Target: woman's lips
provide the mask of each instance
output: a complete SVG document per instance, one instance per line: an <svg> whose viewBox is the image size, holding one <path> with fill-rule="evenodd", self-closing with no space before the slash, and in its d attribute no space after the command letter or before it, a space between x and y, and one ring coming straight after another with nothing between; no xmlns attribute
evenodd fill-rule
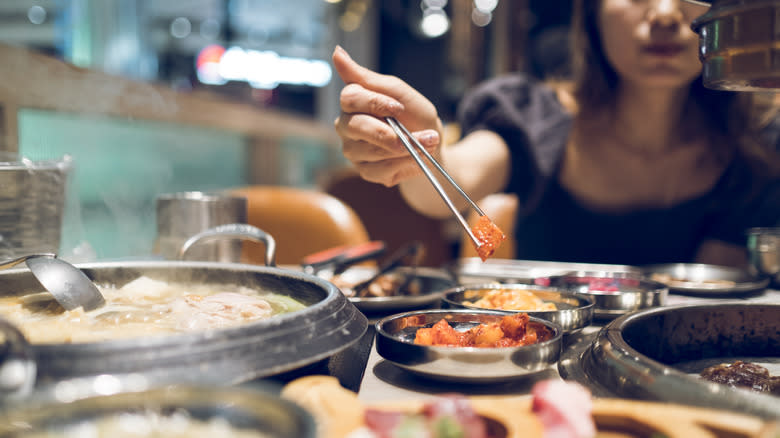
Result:
<svg viewBox="0 0 780 438"><path fill-rule="evenodd" d="M660 43L656 44L653 44L643 47L643 52L653 55L658 56L674 56L684 51L685 47L683 45L675 44L671 44Z"/></svg>

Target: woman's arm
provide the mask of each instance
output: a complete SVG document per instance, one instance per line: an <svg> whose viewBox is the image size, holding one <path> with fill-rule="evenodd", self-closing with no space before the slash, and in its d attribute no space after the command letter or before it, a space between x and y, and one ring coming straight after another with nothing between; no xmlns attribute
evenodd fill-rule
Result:
<svg viewBox="0 0 780 438"><path fill-rule="evenodd" d="M442 148L439 161L458 184L475 202L490 194L501 191L507 184L511 167L508 148L503 139L495 133L487 130L479 130L471 133L458 142ZM400 185L401 193L411 207L431 217L445 218L452 214L426 177L421 175L404 181ZM434 170L434 173L440 180L458 209L462 211L468 207L467 202Z"/></svg>

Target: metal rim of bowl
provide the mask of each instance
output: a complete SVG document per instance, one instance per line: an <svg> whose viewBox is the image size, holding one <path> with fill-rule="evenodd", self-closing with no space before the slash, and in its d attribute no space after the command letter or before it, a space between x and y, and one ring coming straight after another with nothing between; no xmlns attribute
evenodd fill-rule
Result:
<svg viewBox="0 0 780 438"><path fill-rule="evenodd" d="M661 264L647 265L643 267L646 279L650 281L656 281L666 285L672 291L677 291L694 294L693 293L706 295L711 294L749 293L761 290L767 287L770 281L769 278L760 278L752 275L746 270L733 267L715 265L698 263L670 263L668 264ZM733 273L737 275L741 275L747 281L735 281L735 286L695 286L696 280L691 280L692 285L672 284L668 284L658 280L654 280L649 276L654 273L671 273L671 271L677 269L687 270L690 269L707 269Z"/></svg>
<svg viewBox="0 0 780 438"><path fill-rule="evenodd" d="M591 324L593 319L595 304L594 298L583 294L569 293L557 288L519 283L487 283L483 284L469 284L455 287L444 291L442 298L443 308L461 308L478 310L487 308L466 304L454 298L469 291L504 289L518 289L541 292L556 296L560 299L552 302L564 302L568 300L574 300L577 304L573 308L550 310L502 309L491 308L487 309L503 312L507 314L522 312L541 319L549 320L554 323L560 325L565 334L572 334Z"/></svg>
<svg viewBox="0 0 780 438"><path fill-rule="evenodd" d="M585 295L593 297L595 301L594 316L598 318L609 319L642 309L651 308L665 305L670 288L665 284L643 278L641 272L637 274L614 273L608 274L601 272L583 272L547 277L551 287L559 287L572 293ZM568 279L577 279L583 278L606 279L621 281L626 280L637 281L635 290L617 291L574 291L577 285L584 286L583 282L573 282L570 286Z"/></svg>
<svg viewBox="0 0 780 438"><path fill-rule="evenodd" d="M276 395L270 386L266 387L262 384L237 386L211 386L199 384L181 384L152 386L138 385L138 379L131 375L103 376L76 379L62 383L73 386L70 392L81 393L76 399L67 399L68 390L51 391L60 397L33 398L5 407L0 413L0 422L0 435L31 432L52 428L62 431L63 427L76 425L82 422L125 412L140 412L139 409L149 409L153 412L166 412L171 409L180 409L188 413L195 419L223 418L232 426L247 422L257 427L263 424L270 436L288 438L316 438L316 422L311 414L297 404Z"/></svg>
<svg viewBox="0 0 780 438"><path fill-rule="evenodd" d="M763 307L768 305L740 302L711 304L683 305L646 309L619 317L609 323L599 332L598 336L580 358L583 368L590 379L607 386L617 382L622 388L620 392L629 393L633 397L668 400L673 394L677 402L708 407L716 406L725 409L741 410L766 417L780 418L780 406L775 395L755 394L725 385L709 382L700 382L673 367L668 366L641 353L627 343L623 336L623 329L639 319L672 312L700 309L708 313L725 306L734 306L744 308Z"/></svg>

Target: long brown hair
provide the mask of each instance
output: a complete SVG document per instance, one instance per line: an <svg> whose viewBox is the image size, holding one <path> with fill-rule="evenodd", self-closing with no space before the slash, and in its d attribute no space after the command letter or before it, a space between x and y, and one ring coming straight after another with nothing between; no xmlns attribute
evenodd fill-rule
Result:
<svg viewBox="0 0 780 438"><path fill-rule="evenodd" d="M776 163L778 156L765 145L757 141L759 132L776 113L777 106L765 96L759 96L754 93L713 90L704 87L700 76L691 84L690 93L691 101L699 106L703 111L707 128L715 136L722 140L715 143L732 150L736 148L748 156L768 164ZM581 108L602 108L611 104L615 97L620 77L607 59L601 40L598 17L602 0L575 0L571 28L571 54L573 86L573 94Z"/></svg>

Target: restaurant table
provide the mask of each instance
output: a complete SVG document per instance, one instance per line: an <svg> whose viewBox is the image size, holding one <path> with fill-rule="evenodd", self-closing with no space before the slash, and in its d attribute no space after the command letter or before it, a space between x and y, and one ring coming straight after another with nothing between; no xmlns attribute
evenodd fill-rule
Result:
<svg viewBox="0 0 780 438"><path fill-rule="evenodd" d="M369 327L362 346L363 350L347 352L353 357L345 359L352 364L350 369L340 369L336 366L330 369L345 387L358 393L358 398L366 403L397 400L427 399L443 393L455 392L467 395L528 395L532 386L539 381L547 379L562 379L558 366L553 366L540 372L503 383L466 383L454 381L442 381L420 377L406 371L381 357L377 352L373 342L375 331L374 324L385 315L369 315ZM708 304L734 302L765 303L780 303L780 289L766 289L758 293L736 297L716 298L679 295L670 293L667 298L666 306L689 304ZM603 326L610 321L595 321L592 325L575 334L564 339L562 359L569 353L575 353L588 347ZM608 396L613 395L604 389L590 387L595 396ZM357 362L364 359L366 344L370 337L371 342L362 372ZM357 372L361 375L359 387L355 389L354 382Z"/></svg>

